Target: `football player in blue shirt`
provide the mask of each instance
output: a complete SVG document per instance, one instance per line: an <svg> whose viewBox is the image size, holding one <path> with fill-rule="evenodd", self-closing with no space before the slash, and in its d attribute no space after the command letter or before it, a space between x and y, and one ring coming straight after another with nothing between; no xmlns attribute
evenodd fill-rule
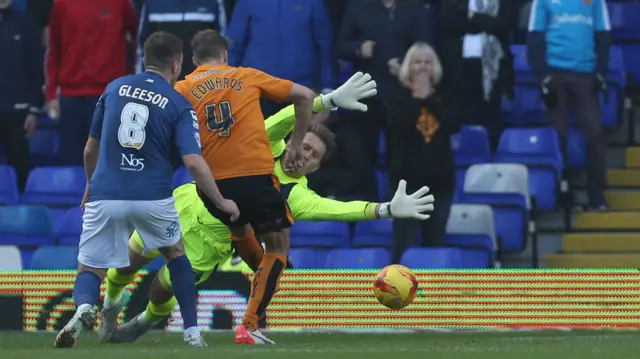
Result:
<svg viewBox="0 0 640 359"><path fill-rule="evenodd" d="M185 255L178 214L174 206L171 159L176 146L185 165L198 184L208 196L216 201L216 207L238 219L239 212L234 202L224 199L218 190L209 168L201 157L197 116L188 101L172 88L180 73L183 57L181 40L172 34L157 31L144 42L144 73L122 77L109 84L98 101L84 155L84 160L88 181L82 204L84 211L78 258L79 266L73 294L77 312L57 336L54 347L73 347L83 329L93 328L96 316L93 307L100 301L100 285L108 269L129 266L128 239L134 228L144 237L144 251L159 249L166 259L173 287L184 321L184 339L188 345L196 347L206 346L197 326L196 291L192 266ZM101 342L109 341L116 327L118 314L123 305L122 300L110 308L105 305L99 335Z"/></svg>

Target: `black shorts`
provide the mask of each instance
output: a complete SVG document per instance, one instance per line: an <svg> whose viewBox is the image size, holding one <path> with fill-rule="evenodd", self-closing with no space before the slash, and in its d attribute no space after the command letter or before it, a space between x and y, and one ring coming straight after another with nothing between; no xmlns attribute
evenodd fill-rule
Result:
<svg viewBox="0 0 640 359"><path fill-rule="evenodd" d="M294 221L287 203L280 194L280 183L274 175L269 174L222 179L215 181L223 197L236 203L240 212L240 217L232 223L228 214L218 209L212 201L198 188L197 192L210 214L231 228L235 228L250 224L256 233L278 232L293 225Z"/></svg>

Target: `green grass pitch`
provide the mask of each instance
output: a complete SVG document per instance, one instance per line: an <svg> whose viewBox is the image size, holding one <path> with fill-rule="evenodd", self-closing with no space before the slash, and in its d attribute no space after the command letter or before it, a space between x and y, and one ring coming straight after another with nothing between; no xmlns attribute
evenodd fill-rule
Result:
<svg viewBox="0 0 640 359"><path fill-rule="evenodd" d="M149 333L134 344L119 345L98 343L96 334L85 333L74 349L55 349L52 345L55 335L47 333L0 332L0 359L148 359L233 359L237 358L284 359L441 359L586 359L637 359L640 351L640 341L637 333L619 332L555 332L465 333L397 333L389 334L301 333L294 334L270 333L269 337L276 341L277 345L261 346L235 345L232 332L205 333L209 348L190 348L185 345L180 334L159 332Z"/></svg>

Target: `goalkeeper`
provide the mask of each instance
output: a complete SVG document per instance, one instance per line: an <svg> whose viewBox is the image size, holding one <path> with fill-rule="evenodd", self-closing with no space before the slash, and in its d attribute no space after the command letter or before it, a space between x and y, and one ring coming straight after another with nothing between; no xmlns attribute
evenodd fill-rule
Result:
<svg viewBox="0 0 640 359"><path fill-rule="evenodd" d="M343 202L320 197L307 187L306 175L318 169L322 160L328 156L335 146L333 135L325 126L312 124L303 141L304 165L295 173L285 173L278 159L273 170L280 181L282 195L286 197L294 219L317 221L357 221L384 218L412 218L424 220L430 217L423 212L432 211L434 199L425 187L410 195L406 195L406 181L401 181L393 199L388 203L372 203L361 201ZM180 219L185 250L194 270L197 284L202 283L221 265L231 258L235 250L254 272L262 260L263 248L257 240L233 240L226 226L210 215L197 195L195 184L189 183L179 187L174 191L175 203ZM157 257L160 253L144 251L144 240L135 231L129 242L130 266L126 268L110 269L107 273L107 291L103 307L103 319L99 328L99 335L102 341L123 342L134 342L156 323L170 315L176 302L171 290L170 281L166 267L162 267L153 281L149 293L150 300L146 310L116 330L117 317L125 303L124 288L135 279L137 271ZM375 95L375 82L370 81L370 76L358 73L333 92L316 98L312 109L316 113L338 107L354 110L366 111L367 107L358 100ZM279 159L287 149L284 139L293 128L295 120L293 106L289 106L266 120L265 125L274 157Z"/></svg>

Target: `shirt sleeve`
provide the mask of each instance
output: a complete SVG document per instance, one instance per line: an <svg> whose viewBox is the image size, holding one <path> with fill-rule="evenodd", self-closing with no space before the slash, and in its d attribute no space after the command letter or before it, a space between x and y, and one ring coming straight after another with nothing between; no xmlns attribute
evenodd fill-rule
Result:
<svg viewBox="0 0 640 359"><path fill-rule="evenodd" d="M297 184L292 188L287 201L295 220L318 221L343 221L347 222L356 221L371 220L376 219L376 210L377 204L363 201L357 201L343 202L322 197L303 185Z"/></svg>
<svg viewBox="0 0 640 359"><path fill-rule="evenodd" d="M278 102L281 102L287 99L293 86L293 82L269 75L259 70L252 69L251 77L251 81L259 90L262 97Z"/></svg>
<svg viewBox="0 0 640 359"><path fill-rule="evenodd" d="M534 0L531 6L528 28L528 31L531 32L537 31L538 32L542 32L546 31L547 27L547 14L545 6L545 0Z"/></svg>
<svg viewBox="0 0 640 359"><path fill-rule="evenodd" d="M100 140L103 126L104 114L104 103L106 95L105 91L100 97L97 102L94 112L92 120L90 129L89 136L97 140Z"/></svg>
<svg viewBox="0 0 640 359"><path fill-rule="evenodd" d="M188 87L185 79L181 81L179 81L174 85L174 89L183 96L183 97L188 98Z"/></svg>
<svg viewBox="0 0 640 359"><path fill-rule="evenodd" d="M610 20L606 0L596 0L593 5L594 9L594 31L611 31Z"/></svg>
<svg viewBox="0 0 640 359"><path fill-rule="evenodd" d="M282 141L293 129L295 124L295 113L294 106L291 104L265 120L265 127L270 142L274 143ZM313 113L319 113L327 109L322 102L319 96L314 99L313 108Z"/></svg>
<svg viewBox="0 0 640 359"><path fill-rule="evenodd" d="M180 116L176 125L175 136L176 145L181 156L192 154L196 154L201 155L201 151L200 136L197 116L195 112L192 108L187 108Z"/></svg>

